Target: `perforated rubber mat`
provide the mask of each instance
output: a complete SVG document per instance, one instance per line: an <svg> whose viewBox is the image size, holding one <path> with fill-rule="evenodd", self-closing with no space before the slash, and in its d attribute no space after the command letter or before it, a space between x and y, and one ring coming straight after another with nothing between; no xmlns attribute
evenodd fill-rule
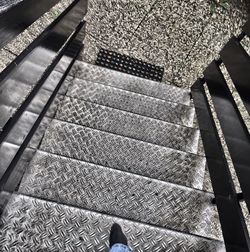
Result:
<svg viewBox="0 0 250 252"><path fill-rule="evenodd" d="M101 48L97 55L96 64L97 65L122 72L140 77L160 82L162 80L164 72L164 68L159 66L154 65L134 58L132 57L108 50Z"/></svg>

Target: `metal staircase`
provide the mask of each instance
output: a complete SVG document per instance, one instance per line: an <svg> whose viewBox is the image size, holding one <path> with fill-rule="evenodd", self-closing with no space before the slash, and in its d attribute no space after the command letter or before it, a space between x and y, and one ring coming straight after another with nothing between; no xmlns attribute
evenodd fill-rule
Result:
<svg viewBox="0 0 250 252"><path fill-rule="evenodd" d="M8 251L17 247L20 251L38 251L42 249L49 251L104 251L108 249L108 232L114 220L123 226L133 248L138 251L221 251L224 247L216 208L212 203L213 193L202 191L206 164L205 156L198 154L199 130L191 127L194 117L194 110L189 104L189 91L95 66L77 61L72 68L68 91L60 103L55 117L51 122L36 153L24 175L18 190L12 197L2 217L3 225L1 236L2 249Z"/></svg>
<svg viewBox="0 0 250 252"><path fill-rule="evenodd" d="M68 251L109 251L108 239L110 228L115 221L121 225L134 251L220 251L245 252L250 251L250 241L247 226L239 201L244 200L250 210L249 163L250 138L248 130L242 118L220 69L220 64L224 63L248 112L250 107L249 102L250 57L239 42L246 36L250 37L250 20L243 28L243 33L237 38L233 37L221 52L221 59L212 62L204 72L204 78L198 79L190 90L139 77L146 75L159 78L157 67L125 56L126 67L119 73L121 54L101 50L97 64L105 66L110 65L114 70L76 60L83 47L85 28L84 16L87 10L87 0L74 0L0 75L0 251ZM59 1L38 1L34 6L30 0L21 0L8 7L0 15L0 48L4 46ZM239 181L242 192L237 192L227 162L209 102L214 105ZM113 60L100 58L104 55L116 55ZM130 67L133 62L139 64L138 69ZM205 83L210 93L210 101L205 90ZM138 76L123 73L127 71Z"/></svg>

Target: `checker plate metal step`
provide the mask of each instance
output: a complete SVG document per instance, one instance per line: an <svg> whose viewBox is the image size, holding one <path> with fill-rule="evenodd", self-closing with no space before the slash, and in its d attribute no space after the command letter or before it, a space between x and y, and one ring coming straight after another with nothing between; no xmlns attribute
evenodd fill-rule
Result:
<svg viewBox="0 0 250 252"><path fill-rule="evenodd" d="M188 89L184 89L154 81L148 80L130 75L116 71L89 64L84 62L76 61L72 69L71 74L78 78L112 86L126 90L158 98L188 105L190 104L190 92Z"/></svg>
<svg viewBox="0 0 250 252"><path fill-rule="evenodd" d="M45 153L39 152L34 158L20 186L19 192L26 194L67 204L77 206L104 213L151 224L166 228L170 228L177 230L210 238L221 239L220 225L216 208L212 203L213 194L210 194L169 183L151 179L137 175L120 171L105 167L95 165Z"/></svg>
<svg viewBox="0 0 250 252"><path fill-rule="evenodd" d="M155 144L179 150L197 154L199 138L199 130L187 127L177 125L138 115L89 102L67 97L62 103L56 117L61 120L74 123L93 128L129 137Z"/></svg>
<svg viewBox="0 0 250 252"><path fill-rule="evenodd" d="M53 120L45 134L43 141L41 145L41 149L48 152L74 158L109 167L131 172L158 179L200 189L202 188L206 162L204 157L179 151L164 147L129 138L81 126L69 123Z"/></svg>
<svg viewBox="0 0 250 252"><path fill-rule="evenodd" d="M108 250L108 238L111 225L115 222L119 223L122 227L129 240L129 244L136 251L142 252L173 251L187 252L188 251L224 252L225 250L223 243L218 241L210 240L190 235L159 228L101 214L90 211L78 209L25 196L19 195L13 195L3 214L3 218L2 229L0 233L0 249L7 252L12 251L61 251L76 252L85 251L92 252Z"/></svg>
<svg viewBox="0 0 250 252"><path fill-rule="evenodd" d="M75 78L70 79L71 83L67 95L74 98L81 99L92 102L126 111L146 116L157 119L187 126L192 126L194 118L195 111L193 107L188 106L181 104L167 101L143 95L101 84Z"/></svg>

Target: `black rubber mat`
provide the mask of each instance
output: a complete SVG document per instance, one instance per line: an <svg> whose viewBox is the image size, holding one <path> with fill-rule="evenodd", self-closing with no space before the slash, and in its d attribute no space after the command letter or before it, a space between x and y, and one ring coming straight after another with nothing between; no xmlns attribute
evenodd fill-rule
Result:
<svg viewBox="0 0 250 252"><path fill-rule="evenodd" d="M104 49L100 49L99 53L98 53L96 61L96 65L97 65L122 72L140 77L156 81L162 81L164 71L163 67L152 65L154 64L147 63L137 59L124 55Z"/></svg>

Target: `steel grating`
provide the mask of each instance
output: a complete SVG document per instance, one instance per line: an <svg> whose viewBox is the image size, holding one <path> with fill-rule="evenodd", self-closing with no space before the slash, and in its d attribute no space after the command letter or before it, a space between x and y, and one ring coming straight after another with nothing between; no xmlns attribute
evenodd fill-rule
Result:
<svg viewBox="0 0 250 252"><path fill-rule="evenodd" d="M112 87L98 83L78 79L75 78L71 80L72 85L70 85L67 95L74 98L81 99L103 105L134 113L146 116L157 119L187 126L192 126L194 118L194 108L178 103L168 102L164 100L151 97Z"/></svg>
<svg viewBox="0 0 250 252"><path fill-rule="evenodd" d="M127 112L85 101L66 97L62 103L56 116L58 119L105 131L155 144L171 148L196 154L198 150L199 136L199 130L169 123Z"/></svg>
<svg viewBox="0 0 250 252"><path fill-rule="evenodd" d="M182 252L207 251L220 252L225 251L223 243L216 241L193 236L164 229L156 228L146 225L89 211L82 210L21 195L13 195L12 198L3 214L2 223L2 228L0 232L0 247L1 251L56 251L81 252L108 251L108 238L110 228L113 222L120 223L129 239L129 244L134 250L139 252L152 251L178 251Z"/></svg>
<svg viewBox="0 0 250 252"><path fill-rule="evenodd" d="M69 123L53 120L45 134L43 141L40 148L45 151L94 163L109 167L132 172L154 178L174 183L201 189L202 187L206 161L204 157L179 151L164 147L105 132Z"/></svg>
<svg viewBox="0 0 250 252"><path fill-rule="evenodd" d="M155 225L166 228L171 228L177 230L210 238L222 239L216 207L212 203L213 194L210 194L169 183L151 179L137 175L120 171L105 167L61 157L42 152L38 152L34 158L20 186L19 192L30 195L63 203L77 206L133 220Z"/></svg>
<svg viewBox="0 0 250 252"><path fill-rule="evenodd" d="M123 73L116 71L107 69L82 62L76 61L72 69L71 74L78 78L91 81L100 83L115 87L129 91L142 94L160 99L167 100L188 105L190 104L190 91L187 89L183 89L173 86L141 78Z"/></svg>
<svg viewBox="0 0 250 252"><path fill-rule="evenodd" d="M135 58L102 48L101 48L98 53L96 61L96 65L102 66L107 68L112 69L129 74L148 79L156 81L162 81L163 76L164 72L164 68L159 66L154 65Z"/></svg>

